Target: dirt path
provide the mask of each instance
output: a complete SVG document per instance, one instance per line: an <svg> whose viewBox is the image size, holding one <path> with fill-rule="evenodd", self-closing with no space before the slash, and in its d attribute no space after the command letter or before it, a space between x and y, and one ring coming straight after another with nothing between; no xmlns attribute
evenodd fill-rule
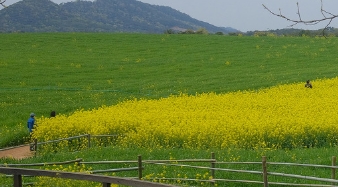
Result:
<svg viewBox="0 0 338 187"><path fill-rule="evenodd" d="M30 151L30 149L29 145L25 145L27 146L18 147L6 150L0 151L0 158L8 157L9 158L18 159L22 159L26 158L31 157L34 155L34 152Z"/></svg>

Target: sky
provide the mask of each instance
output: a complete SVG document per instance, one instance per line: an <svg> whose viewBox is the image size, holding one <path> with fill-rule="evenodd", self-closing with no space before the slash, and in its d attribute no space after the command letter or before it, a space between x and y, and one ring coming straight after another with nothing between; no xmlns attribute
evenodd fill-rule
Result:
<svg viewBox="0 0 338 187"><path fill-rule="evenodd" d="M292 28L312 30L324 28L328 23L328 21L315 25L307 25L301 24L291 27L292 23L282 18L273 15L265 9L264 10L263 4L272 11L277 13L281 12L284 16L294 19L298 19L298 13L297 1L299 5L300 14L303 20L307 20L322 19L323 17L321 10L321 0L137 0L139 1L155 5L168 6L201 21L207 22L213 25L221 27L231 27L239 30L243 32L259 30L271 30L287 28ZM323 9L335 15L338 15L338 0L323 0ZM331 22L330 26L338 28L338 17ZM20 0L7 0L5 4L8 6ZM51 0L58 4L71 1L72 0Z"/></svg>

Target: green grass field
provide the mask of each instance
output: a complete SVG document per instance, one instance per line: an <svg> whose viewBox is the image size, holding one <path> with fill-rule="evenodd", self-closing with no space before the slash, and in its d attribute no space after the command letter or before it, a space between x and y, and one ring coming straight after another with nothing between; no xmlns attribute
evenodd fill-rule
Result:
<svg viewBox="0 0 338 187"><path fill-rule="evenodd" d="M308 79L327 78L337 77L338 68L337 64L338 60L336 53L338 46L338 38L272 37L235 37L211 35L161 35L139 34L67 33L21 33L19 34L0 34L0 94L1 123L0 130L0 148L23 143L28 134L26 126L26 122L31 112L35 112L37 117L46 116L54 109L57 113L68 114L79 109L90 109L105 105L111 105L130 98L159 98L182 92L192 94L207 92L223 93L240 90L258 89L280 84L299 82L304 82ZM93 154L90 150L79 153L59 153L55 155L47 155L18 162L36 162L59 161L81 157L88 160L122 160L135 159L138 154L144 155L144 159L169 159L170 155L178 159L191 158L208 158L212 151L216 152L219 160L223 160L238 157L238 161L260 161L263 153L273 161L286 162L297 161L307 163L324 164L330 164L330 157L335 155L335 149L281 151L269 152L259 152L243 150L206 150L196 152L192 150L155 150L150 153L146 150L122 150L105 148L107 149L95 149ZM9 159L2 162L14 162Z"/></svg>
<svg viewBox="0 0 338 187"><path fill-rule="evenodd" d="M158 98L182 92L190 94L205 92L211 92L221 93L239 90L254 89L280 84L296 82L325 77L329 78L337 76L337 65L338 58L335 53L337 48L337 38L266 37L231 37L212 35L168 35L132 34L62 33L0 34L0 69L1 73L0 90L1 125L0 147L21 143L22 137L27 134L26 123L29 113L35 112L37 116L48 116L51 110L67 114L81 108L86 109L115 104L128 98Z"/></svg>
<svg viewBox="0 0 338 187"><path fill-rule="evenodd" d="M325 77L329 78L337 76L337 71L336 38L310 38L256 37L230 37L211 35L161 35L139 34L102 34L80 33L55 33L40 34L0 34L0 69L1 73L0 90L1 95L0 102L2 124L0 128L0 147L21 143L22 138L26 133L26 123L29 113L35 112L37 116L48 116L51 110L55 110L59 113L70 113L81 108L86 109L115 104L128 98L158 98L182 92L190 94L209 92L223 93L237 90L254 89L285 83L296 82Z"/></svg>

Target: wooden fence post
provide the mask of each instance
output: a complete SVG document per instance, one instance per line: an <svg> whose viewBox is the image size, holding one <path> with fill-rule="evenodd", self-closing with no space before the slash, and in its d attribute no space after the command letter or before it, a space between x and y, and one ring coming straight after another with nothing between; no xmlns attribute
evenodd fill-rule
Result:
<svg viewBox="0 0 338 187"><path fill-rule="evenodd" d="M142 159L141 155L138 155L138 177L140 181L142 178Z"/></svg>
<svg viewBox="0 0 338 187"><path fill-rule="evenodd" d="M91 135L89 134L87 135L88 141L88 148L92 147L91 146Z"/></svg>
<svg viewBox="0 0 338 187"><path fill-rule="evenodd" d="M212 168L210 172L211 172L212 181L211 182L212 185L215 185L215 183L213 179L215 179L215 169L214 171L215 165L215 161L211 161L211 168ZM211 159L215 160L215 154L213 151L211 154Z"/></svg>
<svg viewBox="0 0 338 187"><path fill-rule="evenodd" d="M336 176L336 168L332 168L331 178L335 180L336 179L335 174ZM332 158L332 166L336 166L336 158L334 155ZM332 183L332 185L335 185L335 183Z"/></svg>
<svg viewBox="0 0 338 187"><path fill-rule="evenodd" d="M266 156L263 156L262 158L262 162L263 176L263 181L264 187L268 187L268 178L267 169Z"/></svg>
<svg viewBox="0 0 338 187"><path fill-rule="evenodd" d="M15 175L17 174L13 175L14 182L13 180L14 183L14 187L22 187L22 176L20 175Z"/></svg>
<svg viewBox="0 0 338 187"><path fill-rule="evenodd" d="M102 187L111 187L111 184L109 183L102 183Z"/></svg>
<svg viewBox="0 0 338 187"><path fill-rule="evenodd" d="M34 139L34 151L35 151L34 155L36 158L37 154L38 147L38 143L37 139Z"/></svg>

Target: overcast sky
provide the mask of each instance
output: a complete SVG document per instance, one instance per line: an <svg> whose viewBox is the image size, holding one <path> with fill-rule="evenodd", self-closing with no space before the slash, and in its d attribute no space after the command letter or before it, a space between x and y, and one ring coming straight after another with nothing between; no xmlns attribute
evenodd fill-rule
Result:
<svg viewBox="0 0 338 187"><path fill-rule="evenodd" d="M158 5L169 6L183 13L185 13L196 19L207 22L216 26L227 27L231 27L244 32L248 31L278 29L288 28L292 23L278 17L274 16L264 9L263 4L273 11L278 13L280 8L283 15L294 19L298 19L297 10L298 12L297 1L299 4L300 12L303 20L322 19L323 17L320 10L321 6L321 0L138 0L145 3ZM338 16L338 0L323 0L323 8L327 11ZM312 30L325 27L328 22L323 22L322 24L312 25L311 26L299 25L294 26L293 28L300 28ZM332 22L330 26L338 28L338 18ZM10 5L20 0L7 0L5 5ZM72 0L51 0L56 3L68 2Z"/></svg>

